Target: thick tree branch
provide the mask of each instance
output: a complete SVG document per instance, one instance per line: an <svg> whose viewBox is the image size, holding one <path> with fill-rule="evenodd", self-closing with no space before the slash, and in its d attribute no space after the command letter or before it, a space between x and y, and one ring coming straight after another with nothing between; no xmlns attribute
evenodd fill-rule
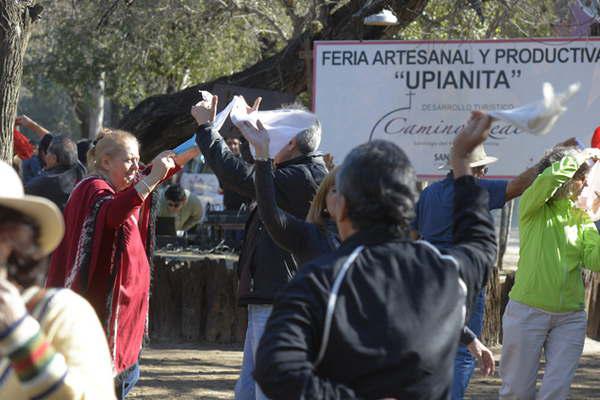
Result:
<svg viewBox="0 0 600 400"><path fill-rule="evenodd" d="M383 6L382 2L364 8L364 1L352 0L343 6L338 8L324 19L322 29L315 29L312 24L299 36L288 41L288 45L283 50L271 57L261 61L236 74L219 78L213 81L193 86L173 94L150 97L142 102L122 119L119 126L134 133L142 143L142 154L144 159L148 159L163 149L174 146L191 135L196 127L189 113L191 106L200 100L199 90L212 90L215 84L230 84L238 86L300 94L307 89L307 63L299 55L305 52L305 43L320 40L378 39L404 28L420 15L427 4L429 0L397 0L387 2L399 19L399 25L388 30L378 27L362 27L362 17L380 11Z"/></svg>

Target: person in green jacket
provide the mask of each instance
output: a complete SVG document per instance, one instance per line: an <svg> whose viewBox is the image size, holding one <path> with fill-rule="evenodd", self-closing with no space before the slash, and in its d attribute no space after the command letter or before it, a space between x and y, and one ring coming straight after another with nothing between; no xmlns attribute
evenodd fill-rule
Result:
<svg viewBox="0 0 600 400"><path fill-rule="evenodd" d="M600 235L585 211L575 207L575 201L586 184L590 159L600 159L600 150L594 149L579 150L563 147L554 149L538 163L540 173L533 183L521 196L519 212L520 240L520 256L514 285L509 295L510 299L503 317L503 343L500 371L502 381L500 399L536 399L536 381L542 349L546 360L545 372L537 399L566 399L584 344L586 328L586 314L584 310L584 290L581 269L586 268L596 271L600 271ZM600 207L600 200L596 200L593 207Z"/></svg>

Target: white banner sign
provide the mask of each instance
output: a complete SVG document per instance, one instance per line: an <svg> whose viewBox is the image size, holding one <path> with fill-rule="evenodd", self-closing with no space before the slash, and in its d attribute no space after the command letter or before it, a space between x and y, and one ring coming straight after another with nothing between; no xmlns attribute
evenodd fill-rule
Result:
<svg viewBox="0 0 600 400"><path fill-rule="evenodd" d="M497 163L490 165L489 176L513 177L535 163L546 150L561 141L574 136L587 146L595 128L600 125L600 39L565 39L533 40L488 41L411 42L401 41L373 42L315 42L313 104L323 127L322 151L333 153L337 164L356 145L375 139L391 140L404 149L422 178L442 177L446 172L437 169L448 161L449 146L472 110L490 111L511 109L542 99L543 82L550 82L558 93L574 82L581 82L581 89L566 105L568 109L561 117L549 134L541 137L527 134L504 122L495 123L485 147L488 154L500 158Z"/></svg>

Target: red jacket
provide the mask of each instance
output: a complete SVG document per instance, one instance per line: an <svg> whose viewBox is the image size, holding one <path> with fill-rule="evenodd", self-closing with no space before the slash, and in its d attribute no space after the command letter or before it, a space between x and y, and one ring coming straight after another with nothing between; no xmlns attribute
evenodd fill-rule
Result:
<svg viewBox="0 0 600 400"><path fill-rule="evenodd" d="M148 255L152 251L149 238L152 202L152 195L143 202L133 186L121 192L115 192L107 181L97 176L91 176L81 181L72 192L64 211L66 230L63 240L52 256L46 287L68 287L84 297L91 303L104 327L113 360L115 374L122 372L137 362L147 324L150 281L150 265Z"/></svg>

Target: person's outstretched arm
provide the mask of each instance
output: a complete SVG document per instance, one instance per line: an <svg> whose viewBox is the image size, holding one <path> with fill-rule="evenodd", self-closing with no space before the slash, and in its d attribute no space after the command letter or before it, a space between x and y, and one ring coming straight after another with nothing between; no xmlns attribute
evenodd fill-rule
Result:
<svg viewBox="0 0 600 400"><path fill-rule="evenodd" d="M23 126L31 130L36 133L36 134L41 140L45 135L50 133L50 131L40 125L27 116L25 115L19 115L15 121L15 125Z"/></svg>
<svg viewBox="0 0 600 400"><path fill-rule="evenodd" d="M255 199L253 173L253 169L239 157L232 153L217 130L213 128L211 124L215 120L218 101L218 96L213 96L210 101L202 101L192 107L191 113L199 126L196 135L196 140L197 144L205 158L206 162L218 178L223 187L234 191L246 197ZM258 108L258 103L254 105Z"/></svg>
<svg viewBox="0 0 600 400"><path fill-rule="evenodd" d="M263 223L273 240L282 248L294 254L302 251L308 244L307 239L310 235L312 230L319 229L313 224L311 224L292 215L279 208L276 202L276 192L273 178L272 163L268 161L255 161L255 186L257 206Z"/></svg>
<svg viewBox="0 0 600 400"><path fill-rule="evenodd" d="M204 124L198 127L196 135L197 144L205 158L206 162L218 178L223 187L236 192L243 196L255 199L253 171L252 167L237 156L232 153L221 136L218 131L208 124Z"/></svg>
<svg viewBox="0 0 600 400"><path fill-rule="evenodd" d="M487 191L478 185L471 172L468 156L475 148L483 143L488 136L492 118L482 112L474 112L462 131L454 140L451 160L455 179L455 190L453 224L453 238L454 246L445 251L456 259L459 273L467 288L467 306L469 311L475 302L475 298L487 281L489 269L493 264L496 256L496 240L493 222L488 209L489 203L489 197Z"/></svg>
<svg viewBox="0 0 600 400"><path fill-rule="evenodd" d="M596 157L600 156L600 152L596 149L587 149L586 151L571 155L567 155L547 168L540 174L536 178L531 186L525 191L521 197L519 212L520 212L520 218L526 218L542 209L545 204L556 192L561 186L573 177L582 164L592 157Z"/></svg>
<svg viewBox="0 0 600 400"><path fill-rule="evenodd" d="M475 302L477 294L483 289L488 278L489 270L494 263L497 251L495 231L492 218L488 208L489 201L487 191L478 185L475 178L471 176L463 176L455 180L455 193L453 222L454 226L453 237L454 245L446 251L456 259L459 273L467 288L467 309L470 310Z"/></svg>
<svg viewBox="0 0 600 400"><path fill-rule="evenodd" d="M298 218L280 208L277 203L277 191L274 180L273 167L269 155L269 147L270 141L268 133L260 121L258 121L258 129L248 124L240 127L243 136L254 148L258 161L255 161L255 189L257 205L263 222L273 240L282 248L294 254L300 253L312 244L310 238L313 232L318 229L315 225ZM285 197L285 193L279 192L279 198ZM293 193L290 187L289 193ZM305 240L297 240L301 237Z"/></svg>

